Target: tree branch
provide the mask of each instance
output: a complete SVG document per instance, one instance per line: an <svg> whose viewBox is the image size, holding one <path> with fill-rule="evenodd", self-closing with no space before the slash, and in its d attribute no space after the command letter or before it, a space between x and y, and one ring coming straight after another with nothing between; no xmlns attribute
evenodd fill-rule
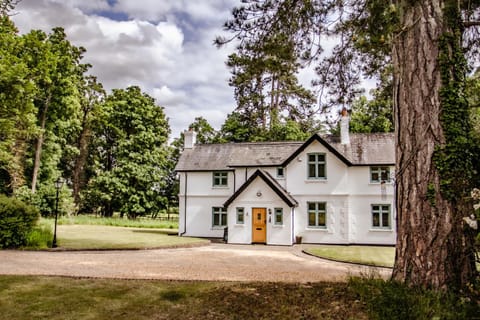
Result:
<svg viewBox="0 0 480 320"><path fill-rule="evenodd" d="M475 20L473 21L464 21L463 24L465 28L468 28L474 26L480 26L480 22L479 20Z"/></svg>

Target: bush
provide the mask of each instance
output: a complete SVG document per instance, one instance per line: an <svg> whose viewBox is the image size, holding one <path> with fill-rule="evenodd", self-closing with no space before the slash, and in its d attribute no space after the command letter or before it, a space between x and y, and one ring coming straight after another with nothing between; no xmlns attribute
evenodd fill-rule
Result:
<svg viewBox="0 0 480 320"><path fill-rule="evenodd" d="M56 191L54 183L40 184L35 194L33 194L30 189L26 186L19 188L14 195L19 199L36 207L39 211L42 217L55 217ZM75 208L70 190L64 186L59 192L58 213L59 216L67 215L75 212Z"/></svg>
<svg viewBox="0 0 480 320"><path fill-rule="evenodd" d="M44 249L52 247L53 237L52 227L49 223L44 221L43 223L40 223L34 227L28 235L26 244L24 248L31 249Z"/></svg>
<svg viewBox="0 0 480 320"><path fill-rule="evenodd" d="M32 230L39 217L38 211L35 207L28 205L17 199L0 195L0 248L17 248L26 244L28 235Z"/></svg>
<svg viewBox="0 0 480 320"><path fill-rule="evenodd" d="M354 277L349 280L349 286L360 299L367 307L370 319L397 319L401 320L410 319L473 319L478 316L478 307L474 301L451 294L440 293L435 291L418 288L411 288L401 283L394 281L385 281L381 279L359 278Z"/></svg>

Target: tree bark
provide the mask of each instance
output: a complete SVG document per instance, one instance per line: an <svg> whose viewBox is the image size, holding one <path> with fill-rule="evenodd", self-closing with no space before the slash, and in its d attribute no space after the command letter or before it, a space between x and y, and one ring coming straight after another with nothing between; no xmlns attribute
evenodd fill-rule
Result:
<svg viewBox="0 0 480 320"><path fill-rule="evenodd" d="M35 149L34 168L33 166L32 182L31 189L32 193L36 193L36 188L41 162L41 157L44 140L45 128L46 126L47 114L50 102L50 96L48 96L45 101L43 111L40 116L40 132L37 141Z"/></svg>
<svg viewBox="0 0 480 320"><path fill-rule="evenodd" d="M437 0L423 0L421 1L398 1L398 5L403 9L401 19L402 30L397 34L394 43L393 61L394 69L394 96L396 141L397 231L396 257L393 273L393 278L411 285L444 290L463 288L476 277L475 264L468 247L471 240L466 234L462 220L468 213L469 208L463 199L448 200L441 192L442 177L434 161L435 150L446 143L446 136L441 122L442 104L440 92L442 86L441 69L438 58L440 53L439 39L446 30L443 13L445 1Z"/></svg>

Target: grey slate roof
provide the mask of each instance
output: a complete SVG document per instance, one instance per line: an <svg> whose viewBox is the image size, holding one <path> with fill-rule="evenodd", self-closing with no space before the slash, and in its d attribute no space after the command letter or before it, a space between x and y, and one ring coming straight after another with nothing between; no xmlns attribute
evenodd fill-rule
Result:
<svg viewBox="0 0 480 320"><path fill-rule="evenodd" d="M270 142L248 143L208 144L195 145L194 149L185 149L182 154L176 166L176 171L199 171L230 170L234 167L260 167L285 166L311 143L316 140L324 145L340 159L348 165L393 165L395 161L394 133L376 133L374 134L350 134L350 145L341 145L339 136L322 136L315 134L305 142Z"/></svg>

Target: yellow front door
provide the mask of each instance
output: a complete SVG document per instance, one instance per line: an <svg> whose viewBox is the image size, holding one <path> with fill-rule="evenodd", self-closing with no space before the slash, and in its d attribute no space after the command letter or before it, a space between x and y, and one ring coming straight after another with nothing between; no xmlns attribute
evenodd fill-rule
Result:
<svg viewBox="0 0 480 320"><path fill-rule="evenodd" d="M252 231L252 242L255 243L266 243L266 208L253 208L252 211L252 217L253 221L252 226L253 230Z"/></svg>

